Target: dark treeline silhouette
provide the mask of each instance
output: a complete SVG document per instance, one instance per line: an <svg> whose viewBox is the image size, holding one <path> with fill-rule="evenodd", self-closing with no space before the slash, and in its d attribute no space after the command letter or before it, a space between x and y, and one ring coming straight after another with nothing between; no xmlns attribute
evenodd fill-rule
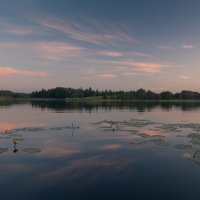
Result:
<svg viewBox="0 0 200 200"><path fill-rule="evenodd" d="M77 89L69 88L57 87L55 88L46 90L44 89L37 91L32 92L30 95L33 98L64 98L79 98L96 97L105 99L122 100L200 100L200 93L197 92L184 90L178 93L173 93L169 91L164 91L160 93L156 93L149 90L139 89L135 91L119 91L103 90L105 91L93 90L91 87L87 89L83 89L81 88Z"/></svg>
<svg viewBox="0 0 200 200"><path fill-rule="evenodd" d="M30 95L31 94L22 93L18 93L6 90L0 90L0 97L3 97L1 96L6 97L12 97L16 98L23 97L29 97Z"/></svg>

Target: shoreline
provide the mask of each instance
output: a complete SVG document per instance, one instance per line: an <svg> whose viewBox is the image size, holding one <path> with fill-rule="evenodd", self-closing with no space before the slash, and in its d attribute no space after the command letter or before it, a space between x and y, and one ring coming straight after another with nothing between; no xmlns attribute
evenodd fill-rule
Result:
<svg viewBox="0 0 200 200"><path fill-rule="evenodd" d="M134 100L112 99L94 98L38 98L16 97L12 97L2 96L1 98L0 96L0 101L12 100L23 101L63 101L70 102L68 101L79 102L83 101L94 102L145 102L164 102L174 103L191 102L200 102L200 100L190 99L180 99L174 100L176 99L170 100Z"/></svg>

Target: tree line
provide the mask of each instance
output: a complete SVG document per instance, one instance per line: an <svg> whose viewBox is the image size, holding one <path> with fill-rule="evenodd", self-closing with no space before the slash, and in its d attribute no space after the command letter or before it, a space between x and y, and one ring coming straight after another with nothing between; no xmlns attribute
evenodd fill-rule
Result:
<svg viewBox="0 0 200 200"><path fill-rule="evenodd" d="M20 93L14 92L7 90L0 90L0 97L6 97L19 98L30 97L30 94L24 93Z"/></svg>
<svg viewBox="0 0 200 200"><path fill-rule="evenodd" d="M90 97L106 99L121 100L200 100L200 93L192 91L184 90L180 92L174 93L173 93L169 91L164 91L160 93L156 93L152 91L143 89L139 89L135 91L134 90L128 91L119 91L105 90L101 91L92 89L91 87L86 89L79 88L77 89L72 88L56 87L57 88L47 89L48 90L43 89L39 91L34 91L28 95L33 98L53 98L57 99L72 98L86 98Z"/></svg>

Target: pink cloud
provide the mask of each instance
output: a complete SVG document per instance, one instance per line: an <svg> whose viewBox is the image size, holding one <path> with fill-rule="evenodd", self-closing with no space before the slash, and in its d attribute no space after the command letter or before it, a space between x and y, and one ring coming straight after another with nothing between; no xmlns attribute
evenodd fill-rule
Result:
<svg viewBox="0 0 200 200"><path fill-rule="evenodd" d="M15 25L9 22L0 21L1 30L0 31L5 33L18 36L22 36L27 35L39 33L39 29L38 29L35 27L29 27L31 26L24 27Z"/></svg>
<svg viewBox="0 0 200 200"><path fill-rule="evenodd" d="M151 57L153 56L147 53L141 52L136 52L132 51L134 52L126 52L125 55L129 56L133 56L146 57Z"/></svg>
<svg viewBox="0 0 200 200"><path fill-rule="evenodd" d="M132 34L128 33L130 32L129 30L125 30L124 26L120 24L109 25L104 22L101 22L96 20L90 19L85 19L84 17L80 18L84 25L82 25L75 21L65 21L57 17L47 16L43 16L43 18L41 14L41 16L32 16L32 20L37 23L45 30L46 29L50 29L58 31L63 34L70 38L77 40L100 45L104 45L107 43L114 45L118 44L122 42L130 43L134 43L137 42L135 38L133 38Z"/></svg>
<svg viewBox="0 0 200 200"><path fill-rule="evenodd" d="M136 75L136 73L132 72L123 72L123 75L126 76L132 76Z"/></svg>
<svg viewBox="0 0 200 200"><path fill-rule="evenodd" d="M184 75L180 75L179 78L185 80L187 80L191 78L190 76Z"/></svg>
<svg viewBox="0 0 200 200"><path fill-rule="evenodd" d="M65 34L74 39L81 41L85 41L90 43L99 44L106 42L114 44L117 40L121 41L122 39L123 38L125 39L125 34L124 37L122 37L121 36L122 34L117 33L113 34L105 33L93 33L88 31L78 30L72 25L65 25L57 23L54 24L45 22L47 23L43 23L43 25L49 28L57 30Z"/></svg>
<svg viewBox="0 0 200 200"><path fill-rule="evenodd" d="M8 28L5 30L4 28L4 32L8 33L9 34L20 36L28 35L36 33L35 32L33 29L29 28L22 28L16 27L14 28Z"/></svg>
<svg viewBox="0 0 200 200"><path fill-rule="evenodd" d="M150 73L154 73L159 72L161 68L168 66L166 65L150 62L137 62L133 60L122 60L120 61L113 61L109 63L112 64L119 66L125 66L129 67L129 70L140 71L142 71Z"/></svg>
<svg viewBox="0 0 200 200"><path fill-rule="evenodd" d="M185 44L181 46L182 48L187 49L193 49L195 47L193 45L189 44Z"/></svg>
<svg viewBox="0 0 200 200"><path fill-rule="evenodd" d="M117 77L115 74L108 73L105 73L98 75L102 78L108 78L113 79Z"/></svg>
<svg viewBox="0 0 200 200"><path fill-rule="evenodd" d="M41 77L48 76L48 73L39 71L23 70L18 69L16 68L4 66L1 66L0 69L0 75L6 76L11 75L15 75L30 76L36 76Z"/></svg>
<svg viewBox="0 0 200 200"><path fill-rule="evenodd" d="M83 48L73 45L65 43L57 42L39 42L41 43L36 43L36 48L37 46L38 50L43 51L46 53L52 54L56 54L70 52L79 51L83 49Z"/></svg>
<svg viewBox="0 0 200 200"><path fill-rule="evenodd" d="M66 43L58 42L40 42L35 44L33 44L35 49L37 52L41 52L42 57L52 60L62 60L66 58L73 57L77 56L84 48L70 44Z"/></svg>
<svg viewBox="0 0 200 200"><path fill-rule="evenodd" d="M83 50L84 48L78 46L63 42L0 42L0 48L5 51L6 50L10 52L11 51L15 51L19 52L20 50L27 53L31 53L31 55L35 55L40 58L50 60L63 60L63 59L76 56L79 52Z"/></svg>
<svg viewBox="0 0 200 200"><path fill-rule="evenodd" d="M100 53L100 54L105 56L112 57L119 57L123 56L123 53L114 51L103 51L101 52Z"/></svg>

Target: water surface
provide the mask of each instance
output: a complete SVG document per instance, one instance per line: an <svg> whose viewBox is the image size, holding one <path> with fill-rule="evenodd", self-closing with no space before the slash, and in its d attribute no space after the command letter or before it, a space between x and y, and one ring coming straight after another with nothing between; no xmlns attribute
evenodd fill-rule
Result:
<svg viewBox="0 0 200 200"><path fill-rule="evenodd" d="M194 199L200 199L199 189L200 183L200 103L180 103L126 102L102 102L97 104L88 102L36 101L11 101L0 103L0 195L3 200L12 199L68 199L72 200L81 199Z"/></svg>

